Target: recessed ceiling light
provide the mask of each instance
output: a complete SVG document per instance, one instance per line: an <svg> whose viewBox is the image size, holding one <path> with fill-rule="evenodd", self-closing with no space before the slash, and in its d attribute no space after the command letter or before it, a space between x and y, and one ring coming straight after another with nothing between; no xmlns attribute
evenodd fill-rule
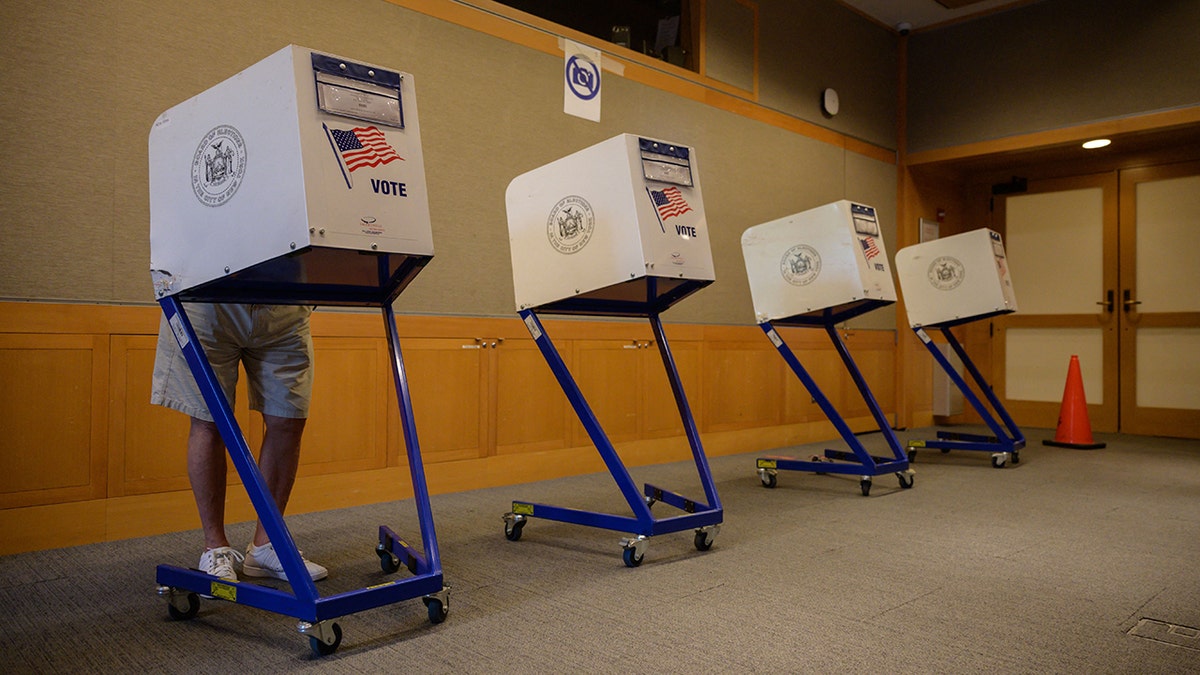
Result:
<svg viewBox="0 0 1200 675"><path fill-rule="evenodd" d="M1101 138L1103 139L1096 139L1087 141L1082 144L1082 147L1086 149L1093 149L1105 147L1111 144L1111 139Z"/></svg>

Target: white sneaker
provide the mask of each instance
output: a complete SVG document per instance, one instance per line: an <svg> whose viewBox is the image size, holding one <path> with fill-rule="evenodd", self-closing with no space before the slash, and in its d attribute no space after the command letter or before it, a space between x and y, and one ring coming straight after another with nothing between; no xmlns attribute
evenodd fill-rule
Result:
<svg viewBox="0 0 1200 675"><path fill-rule="evenodd" d="M230 581L237 581L238 577L234 569L234 564L243 560L244 556L240 552L230 547L226 546L207 550L202 554L198 566L199 571Z"/></svg>
<svg viewBox="0 0 1200 675"><path fill-rule="evenodd" d="M272 543L268 543L262 546L249 545L244 558L243 571L247 576L260 577L271 577L287 581L287 576ZM328 576L328 570L320 565L303 558L303 552L299 553L313 581L321 580Z"/></svg>

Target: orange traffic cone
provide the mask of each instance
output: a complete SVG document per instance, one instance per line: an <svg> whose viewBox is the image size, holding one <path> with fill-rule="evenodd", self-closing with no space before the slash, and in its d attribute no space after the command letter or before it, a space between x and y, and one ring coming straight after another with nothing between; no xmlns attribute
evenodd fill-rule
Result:
<svg viewBox="0 0 1200 675"><path fill-rule="evenodd" d="M1067 379L1054 440L1043 440L1043 445L1081 449L1097 449L1106 447L1106 443L1096 443L1093 438L1089 422L1079 360L1076 355L1072 355L1070 360Z"/></svg>

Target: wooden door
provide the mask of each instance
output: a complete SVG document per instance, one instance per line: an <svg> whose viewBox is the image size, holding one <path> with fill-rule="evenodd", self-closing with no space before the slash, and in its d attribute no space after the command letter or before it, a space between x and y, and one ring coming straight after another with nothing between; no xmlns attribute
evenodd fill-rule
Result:
<svg viewBox="0 0 1200 675"><path fill-rule="evenodd" d="M1200 161L1121 171L1120 177L1120 279L1113 311L1120 327L1120 407L1121 431L1131 433L1200 438L1200 267L1196 263L1196 240L1200 233Z"/></svg>
<svg viewBox="0 0 1200 675"><path fill-rule="evenodd" d="M1090 423L1094 431L1118 431L1119 372L1116 312L1109 310L1109 296L1116 300L1118 197L1116 173L1029 182L1027 193L995 199L994 227L1002 232L1016 296L1017 312L994 320L993 382L1017 424L1056 428L1071 355L1079 357Z"/></svg>

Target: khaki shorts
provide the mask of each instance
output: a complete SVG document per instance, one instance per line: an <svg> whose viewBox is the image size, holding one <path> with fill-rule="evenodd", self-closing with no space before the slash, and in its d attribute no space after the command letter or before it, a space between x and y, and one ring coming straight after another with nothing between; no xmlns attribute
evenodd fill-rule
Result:
<svg viewBox="0 0 1200 675"><path fill-rule="evenodd" d="M185 310L229 403L233 408L240 361L246 370L250 408L267 415L291 418L307 418L311 397L313 373L313 350L309 321L312 308L304 306L217 304L185 304ZM203 420L213 421L185 358L164 316L161 320L153 378L151 402Z"/></svg>

